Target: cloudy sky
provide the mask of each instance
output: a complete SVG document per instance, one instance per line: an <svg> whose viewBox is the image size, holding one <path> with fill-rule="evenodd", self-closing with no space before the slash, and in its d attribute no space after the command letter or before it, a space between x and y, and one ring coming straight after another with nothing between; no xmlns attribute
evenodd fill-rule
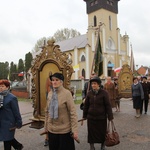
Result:
<svg viewBox="0 0 150 150"><path fill-rule="evenodd" d="M5 0L1 0L0 11L0 62L5 62L5 61L18 63L19 58L25 59L25 54L32 50L37 41L38 40L43 37L49 37L53 35L58 29L67 28L71 28L75 29L82 34L86 34L88 23L86 11L86 3L82 0ZM125 31L129 36L130 40L130 44L132 44L135 60L135 64L140 66L143 65L150 66L149 49L150 51L150 20L149 18L150 10L149 6L150 2L149 0L140 1L142 0L120 0L119 3L118 26L120 28L121 34L125 34Z"/></svg>

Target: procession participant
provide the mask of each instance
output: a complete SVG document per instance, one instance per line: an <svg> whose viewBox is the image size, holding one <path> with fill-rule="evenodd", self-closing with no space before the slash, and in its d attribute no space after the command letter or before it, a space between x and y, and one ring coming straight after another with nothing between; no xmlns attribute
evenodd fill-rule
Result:
<svg viewBox="0 0 150 150"><path fill-rule="evenodd" d="M150 85L147 81L147 77L145 76L141 78L143 78L141 85L142 84L144 95L144 100L143 98L140 111L141 115L143 112L143 101L144 103L144 108L145 114L147 114L149 99L149 98Z"/></svg>
<svg viewBox="0 0 150 150"><path fill-rule="evenodd" d="M144 99L144 94L143 89L141 83L140 84L137 77L134 77L133 79L133 83L131 87L132 93L133 104L133 108L136 110L136 114L135 117L139 118L140 116L140 110L142 103L142 99Z"/></svg>
<svg viewBox="0 0 150 150"><path fill-rule="evenodd" d="M138 82L140 82L141 83L143 78L141 76L137 76Z"/></svg>
<svg viewBox="0 0 150 150"><path fill-rule="evenodd" d="M104 85L104 90L106 90L107 91L109 95L110 101L112 108L116 107L115 106L115 94L114 96L115 90L115 86L113 82L111 81L111 77L107 77L106 79L106 83Z"/></svg>
<svg viewBox="0 0 150 150"><path fill-rule="evenodd" d="M120 112L120 98L118 88L118 79L116 78L114 78L115 92L115 97L114 95L115 99L116 112Z"/></svg>
<svg viewBox="0 0 150 150"><path fill-rule="evenodd" d="M85 99L86 96L88 91L89 90L91 89L90 80L87 82L85 82L83 91L82 92L82 99ZM92 73L90 77L91 80L92 78L97 76L96 73ZM90 89L88 89L88 88L89 88Z"/></svg>
<svg viewBox="0 0 150 150"><path fill-rule="evenodd" d="M63 85L64 78L63 74L59 73L54 73L54 74L50 76L52 83L53 90L50 91L48 95L47 105L46 109L45 120L45 131L49 132L48 133L49 139L49 149L52 150L75 150L74 138L76 141L78 138L77 116L75 107L74 103L73 98L70 91L64 88Z"/></svg>
<svg viewBox="0 0 150 150"><path fill-rule="evenodd" d="M100 88L101 84L101 81L99 77L95 77L90 80L90 85L91 83L92 90L88 92L85 102L85 105L83 111L83 120L87 119L88 137L88 142L90 145L90 150L95 150L94 143L101 143L101 150L105 150L105 139L107 127L107 118L111 121L113 118L112 108L110 103L108 93L104 90ZM80 125L83 125L83 122L81 122L82 124Z"/></svg>
<svg viewBox="0 0 150 150"><path fill-rule="evenodd" d="M17 128L21 128L22 124L22 120L19 109L18 102L17 98L9 91L10 86L10 82L7 80L2 79L1 81L0 79L0 141L3 141L4 145L4 150L11 150L12 145L15 148L13 149L19 150L23 149L23 145L16 140L14 136L15 136L15 129L11 131L10 128L16 127Z"/></svg>
<svg viewBox="0 0 150 150"><path fill-rule="evenodd" d="M91 90L90 80L86 82L85 81L84 88L82 91L82 102L80 106L80 109L83 110L85 99L88 92L89 91ZM92 78L97 76L97 74L96 73L92 73L90 77L91 80Z"/></svg>
<svg viewBox="0 0 150 150"><path fill-rule="evenodd" d="M148 82L149 86L150 87L150 76L147 77L147 82ZM150 99L150 90L149 90L149 99ZM150 89L150 88L149 89Z"/></svg>

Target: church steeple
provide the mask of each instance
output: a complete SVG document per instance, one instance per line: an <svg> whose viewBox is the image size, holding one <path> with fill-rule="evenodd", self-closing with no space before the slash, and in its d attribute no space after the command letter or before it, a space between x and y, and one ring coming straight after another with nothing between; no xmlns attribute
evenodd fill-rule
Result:
<svg viewBox="0 0 150 150"><path fill-rule="evenodd" d="M105 9L114 13L118 14L118 1L120 0L84 0L86 3L87 10L87 14L88 14L100 9Z"/></svg>

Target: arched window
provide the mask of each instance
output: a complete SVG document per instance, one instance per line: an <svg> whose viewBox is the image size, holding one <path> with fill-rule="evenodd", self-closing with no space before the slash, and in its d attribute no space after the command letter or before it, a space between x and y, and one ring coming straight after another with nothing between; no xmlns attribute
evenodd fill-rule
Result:
<svg viewBox="0 0 150 150"><path fill-rule="evenodd" d="M111 31L112 27L112 20L110 15L109 17L109 28Z"/></svg>
<svg viewBox="0 0 150 150"><path fill-rule="evenodd" d="M113 37L109 37L109 38L106 44L107 49L112 50L110 51L114 50L112 51L116 50L115 44L112 38Z"/></svg>
<svg viewBox="0 0 150 150"><path fill-rule="evenodd" d="M109 39L108 42L108 48L111 49L112 47L112 40Z"/></svg>
<svg viewBox="0 0 150 150"><path fill-rule="evenodd" d="M82 75L84 78L85 80L85 69L82 69Z"/></svg>
<svg viewBox="0 0 150 150"><path fill-rule="evenodd" d="M98 26L97 25L97 19L95 15L94 17L94 27Z"/></svg>
<svg viewBox="0 0 150 150"><path fill-rule="evenodd" d="M86 56L82 55L81 60L81 62L85 61L85 57Z"/></svg>

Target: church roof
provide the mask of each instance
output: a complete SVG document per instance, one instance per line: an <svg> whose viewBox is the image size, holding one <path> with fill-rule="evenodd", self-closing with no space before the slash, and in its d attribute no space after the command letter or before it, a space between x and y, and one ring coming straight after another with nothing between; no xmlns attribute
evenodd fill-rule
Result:
<svg viewBox="0 0 150 150"><path fill-rule="evenodd" d="M59 45L60 46L60 50L63 52L69 51L70 50L74 50L74 48L81 49L79 48L83 48L88 44L87 35L88 34L85 34L72 38L62 41L55 43L55 45ZM32 54L33 58L37 57L35 56L41 53L41 51L37 51L39 52L33 52Z"/></svg>
<svg viewBox="0 0 150 150"><path fill-rule="evenodd" d="M88 35L85 34L72 38L62 41L55 43L55 44L60 46L60 50L64 52L66 51L73 50L75 49L73 48L79 48L77 49L82 48L84 48L88 43L87 36Z"/></svg>

